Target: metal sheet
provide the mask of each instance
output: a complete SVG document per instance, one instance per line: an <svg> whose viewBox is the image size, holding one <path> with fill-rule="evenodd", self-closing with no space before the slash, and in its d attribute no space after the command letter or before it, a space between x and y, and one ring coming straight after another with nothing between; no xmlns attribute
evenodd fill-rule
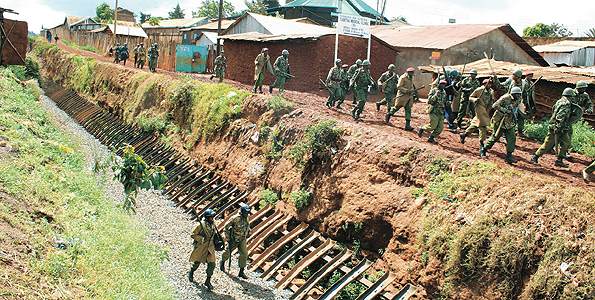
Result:
<svg viewBox="0 0 595 300"><path fill-rule="evenodd" d="M206 66L206 61L208 54L208 48L205 46L181 45L178 45L176 55L176 71L181 72L198 73L205 72Z"/></svg>
<svg viewBox="0 0 595 300"><path fill-rule="evenodd" d="M266 280L269 280L279 268L286 264L289 259L297 253L306 247L313 241L321 235L317 231L312 231L309 235L300 242L295 245L275 260L275 261L260 277Z"/></svg>
<svg viewBox="0 0 595 300"><path fill-rule="evenodd" d="M307 267L312 263L325 254L330 249L335 246L336 242L330 239L326 239L326 241L321 245L298 262L275 286L278 289L283 289L290 284L293 279L297 276Z"/></svg>

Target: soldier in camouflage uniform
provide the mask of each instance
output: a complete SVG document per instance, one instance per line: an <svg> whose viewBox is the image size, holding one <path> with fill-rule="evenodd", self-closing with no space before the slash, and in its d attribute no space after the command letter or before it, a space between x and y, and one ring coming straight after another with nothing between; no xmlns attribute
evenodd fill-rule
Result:
<svg viewBox="0 0 595 300"><path fill-rule="evenodd" d="M517 129L517 136L522 137L526 137L524 133L524 128L525 120L530 119L534 108L532 106L535 102L533 89L532 84L533 72L528 72L523 80L523 84L525 88L523 95L523 101L525 108L525 113L526 117L519 114Z"/></svg>
<svg viewBox="0 0 595 300"><path fill-rule="evenodd" d="M157 60L159 56L158 44L156 43L155 42L151 48L150 48L148 52L149 56L149 67L150 71L155 72L156 72Z"/></svg>
<svg viewBox="0 0 595 300"><path fill-rule="evenodd" d="M194 247L189 260L192 263L188 278L190 282L194 282L194 273L198 268L201 263L207 263L206 273L207 275L204 285L209 289L213 288L210 281L215 267L216 258L215 255L214 239L217 229L214 223L215 211L211 209L206 209L203 215L203 218L193 231L191 235L194 241Z"/></svg>
<svg viewBox="0 0 595 300"><path fill-rule="evenodd" d="M519 87L513 87L510 92L499 98L492 106L496 111L496 112L492 118L492 124L494 128L494 131L488 140L484 148L480 149L480 156L485 157L487 153L501 137L503 134L506 138L506 148L507 154L505 158L505 162L510 163L514 163L518 162L511 156L515 149L516 138L515 129L517 121L515 115L519 105L522 100L521 96L522 92Z"/></svg>
<svg viewBox="0 0 595 300"><path fill-rule="evenodd" d="M289 66L288 57L289 53L288 50L283 50L282 55L277 58L273 66L276 78L275 82L269 87L269 93L272 93L273 88L279 86L279 96L283 92L285 83L288 79L287 75L284 74L289 74Z"/></svg>
<svg viewBox="0 0 595 300"><path fill-rule="evenodd" d="M397 95L396 97L397 101L394 106L390 108L386 115L385 119L386 123L390 123L390 117L392 116L403 107L405 108L405 117L406 121L405 130L413 130L414 128L410 126L411 114L411 110L413 103L417 98L417 93L411 91L415 89L415 85L413 83L414 68L408 68L406 73L401 76L398 81L397 88Z"/></svg>
<svg viewBox="0 0 595 300"><path fill-rule="evenodd" d="M548 126L548 134L545 139L544 142L531 158L532 163L539 166L538 159L553 147L556 146L557 155L558 157L555 163L555 166L562 167L569 167L563 161L568 148L570 144L569 131L572 126L570 122L571 110L571 102L576 95L575 90L571 88L567 88L562 92L563 97L556 102L552 109L552 116L549 121Z"/></svg>
<svg viewBox="0 0 595 300"><path fill-rule="evenodd" d="M215 77L219 78L219 82L220 84L223 80L224 76L226 72L227 64L227 60L225 56L225 51L221 49L220 55L216 58L214 62L215 66L214 74L209 78L212 80L214 76Z"/></svg>
<svg viewBox="0 0 595 300"><path fill-rule="evenodd" d="M354 65L350 66L347 72L348 78L350 81L358 70L362 67L362 61L359 59L357 59ZM357 104L357 96L355 92L353 94L353 100L352 102L354 105ZM347 91L346 89L346 94L350 92L349 88ZM351 88L353 87L348 87Z"/></svg>
<svg viewBox="0 0 595 300"><path fill-rule="evenodd" d="M428 142L432 143L437 144L434 138L438 136L442 132L444 125L444 110L446 102L446 94L444 88L448 82L445 80L441 80L436 88L433 88L428 95L428 106L426 111L429 115L430 123L429 123L422 127L418 127L418 136L421 138L424 131L431 131L430 137L428 138Z"/></svg>
<svg viewBox="0 0 595 300"><path fill-rule="evenodd" d="M348 69L349 66L347 64L343 64L342 66L341 75L341 84L342 94L337 97L336 108L341 109L340 105L344 102L347 92L349 88L349 84Z"/></svg>
<svg viewBox="0 0 595 300"><path fill-rule="evenodd" d="M374 84L374 81L370 75L369 69L371 64L368 59L362 62L362 68L357 71L350 81L350 86L352 86L355 94L356 94L359 100L356 106L351 111L352 117L356 120L361 120L360 115L364 108L365 104L367 100L368 91L368 87L372 84Z"/></svg>
<svg viewBox="0 0 595 300"><path fill-rule="evenodd" d="M470 125L463 133L460 133L460 142L464 144L466 137L477 130L479 131L480 149L485 147L483 146L487 136L487 127L490 123L489 113L494 101L492 93L492 81L486 78L483 82L484 85L478 88L470 95L469 100L470 102L474 103L475 115L473 119L471 120Z"/></svg>
<svg viewBox="0 0 595 300"><path fill-rule="evenodd" d="M144 45L145 44L141 42L137 50L138 54L138 58L137 65L138 68L143 69L146 59L147 54Z"/></svg>
<svg viewBox="0 0 595 300"><path fill-rule="evenodd" d="M121 46L120 48L120 43L117 43L115 47L113 48L114 52L114 63L119 63L120 59L120 52Z"/></svg>
<svg viewBox="0 0 595 300"><path fill-rule="evenodd" d="M222 259L220 263L220 269L225 272L225 261L229 259L232 251L237 248L239 255L239 272L238 277L245 279L249 278L244 274L244 270L247 264L247 239L251 233L249 217L251 210L250 206L242 203L239 210L238 214L234 216L226 227L226 231L228 239L228 248L222 255Z"/></svg>
<svg viewBox="0 0 595 300"><path fill-rule="evenodd" d="M395 93L396 93L399 77L395 70L396 69L393 63L388 66L388 71L384 72L378 80L378 84L382 91L385 95L384 99L376 103L377 110L378 112L382 105L387 105L388 111L393 105L393 98Z"/></svg>
<svg viewBox="0 0 595 300"><path fill-rule="evenodd" d="M138 61L138 49L140 46L140 44L138 44L134 47L133 51L134 57L134 67L137 67Z"/></svg>
<svg viewBox="0 0 595 300"><path fill-rule="evenodd" d="M588 94L586 92L588 85L585 81L580 80L576 84L576 90L575 88L576 97L570 100L573 104L580 106L584 111L586 113L592 114L594 109L593 103L590 99ZM572 142L573 131L572 125L568 132L570 140ZM574 158L568 153L566 153L566 159L571 160Z"/></svg>
<svg viewBox="0 0 595 300"><path fill-rule="evenodd" d="M509 94L513 87L517 87L521 89L521 98L526 100L528 96L527 91L528 86L527 86L526 82L522 80L523 72L519 69L515 69L512 73L510 77L509 77L502 83L497 79L497 75L494 79L495 88L500 89L504 89ZM523 137L524 133L519 136ZM523 123L522 128L524 125L524 118ZM519 121L516 125L518 126Z"/></svg>
<svg viewBox="0 0 595 300"><path fill-rule="evenodd" d="M464 117L469 114L471 117L475 117L475 111L473 102L470 102L469 98L472 93L481 85L477 78L478 71L474 69L470 71L470 76L466 78L461 82L460 86L462 94L462 97L458 114L456 122L457 122L457 127L462 127L461 124Z"/></svg>
<svg viewBox="0 0 595 300"><path fill-rule="evenodd" d="M326 81L326 86L329 92L329 96L326 102L325 107L329 108L333 107L340 97L344 97L341 85L342 79L341 72L342 74L341 66L342 62L340 59L336 59L335 66L330 69Z"/></svg>

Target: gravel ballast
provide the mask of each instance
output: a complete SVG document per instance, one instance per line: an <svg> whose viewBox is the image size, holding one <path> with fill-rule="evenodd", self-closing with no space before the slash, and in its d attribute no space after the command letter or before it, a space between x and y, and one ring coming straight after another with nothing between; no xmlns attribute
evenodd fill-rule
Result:
<svg viewBox="0 0 595 300"><path fill-rule="evenodd" d="M291 292L287 290L280 291L274 288L275 281L263 281L257 273L247 270L248 280L238 279L237 253L233 258L229 274L220 271L218 267L222 252L217 252L217 265L212 280L214 288L211 292L203 286L206 265L202 264L194 274L195 283L189 282L187 277L190 266L188 259L192 250L192 241L190 234L197 222L190 219L190 215L185 213L158 191L142 191L137 198L136 218L139 226L147 228L150 233L146 243L157 245L163 249L167 249L169 260L163 260L161 267L178 299L271 299L287 299L291 296ZM80 140L81 146L80 151L84 152L86 156L87 167L91 173L97 159L106 160L111 156L111 151L97 140L63 111L57 107L53 101L46 96L40 96L40 103L61 129L71 133L74 140ZM119 182L112 180L113 174L108 169L105 174L98 177L104 189L107 198L118 204L123 203L125 196L123 187Z"/></svg>

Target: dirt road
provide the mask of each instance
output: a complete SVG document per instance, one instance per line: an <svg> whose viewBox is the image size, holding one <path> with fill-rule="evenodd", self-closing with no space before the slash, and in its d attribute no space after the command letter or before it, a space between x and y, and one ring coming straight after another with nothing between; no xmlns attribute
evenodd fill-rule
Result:
<svg viewBox="0 0 595 300"><path fill-rule="evenodd" d="M419 138L415 131L404 131L404 110L399 111L392 119L390 124L385 123L386 106L382 106L378 112L374 103L368 102L361 116L362 122L354 121L349 112L352 107L350 94L344 105L344 110L329 109L324 106L326 99L325 91L321 91L316 94L298 92L286 90L283 95L297 104L296 108L321 118L329 118L336 119L339 125L354 132L361 132L359 139L373 145L386 145L386 146L406 144L437 153L444 156L472 162L485 159L499 164L503 167L542 176L551 177L576 186L583 186L591 190L595 190L595 184L586 185L579 173L593 160L573 152L574 162L568 162L569 168L563 168L553 167L556 156L547 154L540 158L541 166L535 166L530 161L531 156L540 146L542 142L525 139L517 139L516 149L512 156L519 161L514 165L505 164L503 159L506 154L505 145L499 142L489 152L487 158L481 159L478 152L479 144L476 134L468 137L464 145L459 142L459 131L454 133L445 129L437 139L438 145L431 144L426 141L429 134L425 133L423 138ZM428 115L424 112L426 105L423 98L421 102L414 103L412 114L412 127L422 126L428 122ZM91 57L103 62L111 63L113 58L86 51L74 49L60 42L59 47L65 51ZM252 91L252 86L225 79L224 83L243 90ZM181 73L186 74L198 80L206 82L216 82L209 80L210 74L193 74ZM169 75L176 78L180 73L157 69L157 73ZM132 61L128 61L126 66L119 65L123 68L135 69ZM148 72L146 66L142 71ZM264 97L269 96L266 92Z"/></svg>

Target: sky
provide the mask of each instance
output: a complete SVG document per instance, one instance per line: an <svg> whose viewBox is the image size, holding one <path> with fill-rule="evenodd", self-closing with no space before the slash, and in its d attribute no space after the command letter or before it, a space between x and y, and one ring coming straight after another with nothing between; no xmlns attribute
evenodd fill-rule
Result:
<svg viewBox="0 0 595 300"><path fill-rule="evenodd" d="M403 16L411 25L432 25L447 24L450 19L455 19L457 24L500 24L509 23L520 36L524 28L539 23L549 24L554 23L563 24L576 36L584 36L584 31L595 27L595 4L590 0L568 0L564 1L554 0L507 0L489 1L467 0L386 0L385 16L389 18ZM102 3L106 2L113 7L116 0L105 1L101 0L0 0L0 7L14 9L19 15L6 13L5 18L27 21L29 25L29 30L38 33L42 27L53 27L63 22L66 15L92 17L96 15L95 8ZM196 11L202 0L119 0L118 6L128 9L140 16L139 12L149 13L153 16L167 17L168 13L179 3L185 11L187 18L191 17L191 11ZM244 0L225 0L233 4L237 11L245 9ZM363 0L376 10L378 0ZM281 4L285 4L285 0L280 0Z"/></svg>

